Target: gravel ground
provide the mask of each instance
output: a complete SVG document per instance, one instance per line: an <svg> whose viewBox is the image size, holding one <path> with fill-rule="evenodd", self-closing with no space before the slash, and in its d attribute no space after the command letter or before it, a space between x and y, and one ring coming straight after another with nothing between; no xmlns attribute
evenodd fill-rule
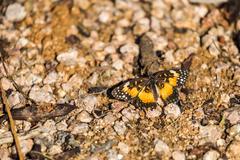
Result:
<svg viewBox="0 0 240 160"><path fill-rule="evenodd" d="M106 159L110 160L133 159L172 159L176 160L195 159L213 160L222 159L240 159L240 17L240 2L236 0L224 1L220 4L203 3L199 0L190 2L186 0L46 0L39 1L25 0L2 0L0 7L0 24L1 52L6 51L5 62L9 74L24 94L20 93L11 80L7 78L2 62L0 66L2 83L7 92L12 109L27 109L29 103L37 109L32 117L36 120L15 116L17 129L21 140L22 150L28 159L37 159L49 157L53 159L87 159L91 160ZM108 98L105 93L95 94L87 93L90 87L111 87L117 83L136 76L135 72L135 61L139 54L138 38L144 33L153 41L153 53L159 53L160 69L173 68L179 66L191 53L195 53L188 80L185 87L180 94L181 104L170 104L166 106L143 110L132 105ZM0 151L1 159L16 159L16 151L12 141L8 123L3 120L0 130ZM60 102L69 104L60 112L53 112L59 109ZM1 99L0 110L0 116L5 114ZM49 112L53 113L41 118L35 118Z"/></svg>

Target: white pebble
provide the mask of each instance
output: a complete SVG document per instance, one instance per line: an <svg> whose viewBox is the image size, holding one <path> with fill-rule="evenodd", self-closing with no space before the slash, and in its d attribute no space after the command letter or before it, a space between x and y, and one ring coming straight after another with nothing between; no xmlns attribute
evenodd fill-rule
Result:
<svg viewBox="0 0 240 160"><path fill-rule="evenodd" d="M53 101L53 95L51 90L49 90L50 88L46 86L45 86L41 88L37 87L39 86L35 86L30 90L29 97L37 102L42 102L51 103L49 102Z"/></svg>
<svg viewBox="0 0 240 160"><path fill-rule="evenodd" d="M216 143L218 139L220 139L222 135L222 130L220 126L214 125L209 125L207 126L200 126L199 135L201 138L200 144L203 144L208 142L212 143Z"/></svg>
<svg viewBox="0 0 240 160"><path fill-rule="evenodd" d="M137 55L139 53L139 49L137 45L132 43L128 43L124 45L120 48L120 52L123 54L132 54Z"/></svg>
<svg viewBox="0 0 240 160"><path fill-rule="evenodd" d="M120 121L116 121L114 125L114 129L117 133L119 135L124 135L125 132L127 128L126 127L124 122Z"/></svg>
<svg viewBox="0 0 240 160"><path fill-rule="evenodd" d="M144 18L140 19L139 21L137 21L136 25L135 25L133 30L134 34L139 35L140 35L146 32L150 29L150 20L146 18Z"/></svg>
<svg viewBox="0 0 240 160"><path fill-rule="evenodd" d="M186 158L184 153L180 151L174 151L172 154L172 158L175 160L185 160Z"/></svg>
<svg viewBox="0 0 240 160"><path fill-rule="evenodd" d="M12 3L14 4L10 4L7 8L5 16L6 16L7 20L14 22L17 22L23 20L25 18L27 13L26 13L25 9L21 4L17 3Z"/></svg>
<svg viewBox="0 0 240 160"><path fill-rule="evenodd" d="M229 130L228 132L230 136L234 136L238 134L240 134L240 124L235 124L237 125L232 126Z"/></svg>
<svg viewBox="0 0 240 160"><path fill-rule="evenodd" d="M34 144L32 139L28 139L24 140L21 140L21 144L20 142L21 147L21 151L25 154L31 151L32 150L33 144ZM12 154L16 154L16 152L15 145L12 149Z"/></svg>
<svg viewBox="0 0 240 160"><path fill-rule="evenodd" d="M48 154L50 155L54 155L60 153L62 153L63 152L61 146L59 145L52 145L48 150Z"/></svg>
<svg viewBox="0 0 240 160"><path fill-rule="evenodd" d="M77 61L78 51L74 49L71 49L66 52L63 52L58 55L57 58L58 61L65 64L66 65L76 65L77 63Z"/></svg>
<svg viewBox="0 0 240 160"><path fill-rule="evenodd" d="M76 119L80 121L81 122L87 123L91 122L93 118L91 116L88 112L84 110L85 111L83 111L79 114L78 114Z"/></svg>
<svg viewBox="0 0 240 160"><path fill-rule="evenodd" d="M45 84L51 84L56 82L58 78L58 76L57 72L53 71L49 73L45 78L43 82Z"/></svg>
<svg viewBox="0 0 240 160"><path fill-rule="evenodd" d="M217 160L220 156L220 155L217 151L213 150L209 150L211 151L206 152L203 157L203 160Z"/></svg>
<svg viewBox="0 0 240 160"><path fill-rule="evenodd" d="M228 94L224 93L222 94L221 95L221 101L225 103L228 103L230 99L230 96Z"/></svg>
<svg viewBox="0 0 240 160"><path fill-rule="evenodd" d="M154 148L157 153L161 155L170 155L170 149L166 143L161 140L157 139L153 142L155 143L155 148Z"/></svg>
<svg viewBox="0 0 240 160"><path fill-rule="evenodd" d="M227 158L228 159L235 160L236 158L236 160L240 158L239 156L240 154L240 141L235 140L231 142L227 149L227 154L226 152Z"/></svg>
<svg viewBox="0 0 240 160"><path fill-rule="evenodd" d="M164 108L164 113L168 116L166 117L170 117L174 119L175 119L179 117L181 113L181 111L178 105L174 104L175 103L171 103L169 104L165 107Z"/></svg>
<svg viewBox="0 0 240 160"><path fill-rule="evenodd" d="M89 95L87 96L82 100L84 105L84 109L90 113L91 113L95 106L97 105L98 101L97 97L92 95Z"/></svg>
<svg viewBox="0 0 240 160"><path fill-rule="evenodd" d="M126 144L122 142L119 142L118 145L118 147L120 151L123 155L127 155L129 151L129 146Z"/></svg>
<svg viewBox="0 0 240 160"><path fill-rule="evenodd" d="M131 120L135 120L139 118L139 114L134 110L129 108L125 108L124 110L123 108L122 114L124 115L123 119L125 117L127 119L131 121Z"/></svg>
<svg viewBox="0 0 240 160"><path fill-rule="evenodd" d="M18 92L14 92L9 96L9 100L10 106L14 106L20 103L21 103L21 98L22 98L20 94Z"/></svg>
<svg viewBox="0 0 240 160"><path fill-rule="evenodd" d="M162 111L163 110L159 107L155 108L157 109L148 109L146 112L146 117L148 118L152 118L159 117L161 115Z"/></svg>
<svg viewBox="0 0 240 160"><path fill-rule="evenodd" d="M75 135L85 133L89 130L89 128L88 124L84 123L79 123L81 124L73 124L69 127L69 131L71 131L71 133Z"/></svg>
<svg viewBox="0 0 240 160"><path fill-rule="evenodd" d="M19 39L17 43L17 47L20 48L25 47L29 42L30 41L26 38L23 37Z"/></svg>
<svg viewBox="0 0 240 160"><path fill-rule="evenodd" d="M115 61L112 65L114 69L118 70L122 70L123 68L124 62L121 60L119 59Z"/></svg>
<svg viewBox="0 0 240 160"><path fill-rule="evenodd" d="M116 52L116 48L114 46L110 45L108 47L107 45L104 49L104 53L105 52L109 54L115 53Z"/></svg>
<svg viewBox="0 0 240 160"><path fill-rule="evenodd" d="M95 42L92 48L94 51L102 51L104 49L105 45L105 43L101 41L96 41L98 42Z"/></svg>
<svg viewBox="0 0 240 160"><path fill-rule="evenodd" d="M106 23L110 21L111 17L111 13L108 11L102 11L99 16L99 21L103 23Z"/></svg>

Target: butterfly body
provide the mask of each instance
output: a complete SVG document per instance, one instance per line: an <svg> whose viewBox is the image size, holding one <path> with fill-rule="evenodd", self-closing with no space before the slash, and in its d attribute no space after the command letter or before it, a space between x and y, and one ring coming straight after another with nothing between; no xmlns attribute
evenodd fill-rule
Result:
<svg viewBox="0 0 240 160"><path fill-rule="evenodd" d="M169 103L175 103L179 101L178 96L178 89L182 87L185 83L188 76L189 68L191 64L192 58L192 54L182 64L181 68L177 69L172 69L159 71L147 77L143 77L130 79L123 82L113 87L110 92L113 98L118 99L116 100L124 101L141 108L152 107L158 105L165 105Z"/></svg>

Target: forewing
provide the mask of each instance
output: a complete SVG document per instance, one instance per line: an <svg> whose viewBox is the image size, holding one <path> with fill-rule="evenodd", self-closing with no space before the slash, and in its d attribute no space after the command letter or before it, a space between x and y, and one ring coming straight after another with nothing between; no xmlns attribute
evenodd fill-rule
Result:
<svg viewBox="0 0 240 160"><path fill-rule="evenodd" d="M156 73L155 77L156 85L157 90L159 95L164 102L167 103L177 102L178 100L178 94L177 87L179 86L180 82L180 78L181 76L179 71L177 70L164 70L166 71L161 71L157 73Z"/></svg>
<svg viewBox="0 0 240 160"><path fill-rule="evenodd" d="M143 88L139 93L138 96L137 96L134 98L132 103L137 104L135 105L141 108L153 107L157 105L157 100L159 96L156 91L155 85L153 81L150 80Z"/></svg>
<svg viewBox="0 0 240 160"><path fill-rule="evenodd" d="M139 93L144 87L148 82L148 79L146 78L135 78L137 79L132 79L125 81L121 84L120 84L113 88L113 91L112 89L111 94L115 99L123 101L130 102L136 97L137 97Z"/></svg>
<svg viewBox="0 0 240 160"><path fill-rule="evenodd" d="M153 88L154 84L152 83L150 79L146 78L136 78L138 79L134 79L128 80L122 84L114 88L111 93L112 95L115 99L123 101L128 102L137 107L143 108L146 107L151 107L156 105L156 102L155 97L157 97L153 91Z"/></svg>

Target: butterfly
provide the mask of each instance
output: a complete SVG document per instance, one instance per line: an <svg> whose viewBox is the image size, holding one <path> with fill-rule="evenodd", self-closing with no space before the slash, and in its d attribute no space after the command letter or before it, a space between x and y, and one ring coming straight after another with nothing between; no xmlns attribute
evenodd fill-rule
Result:
<svg viewBox="0 0 240 160"><path fill-rule="evenodd" d="M180 68L166 70L162 70L152 74L151 76L137 78L129 79L118 84L113 87L110 91L111 96L115 99L127 102L137 107L145 108L148 107L152 107L158 105L162 106L171 103L177 103L179 100L178 90L184 85L188 77L189 71L190 65L191 67L192 59L194 54L192 54L186 59L185 59Z"/></svg>

